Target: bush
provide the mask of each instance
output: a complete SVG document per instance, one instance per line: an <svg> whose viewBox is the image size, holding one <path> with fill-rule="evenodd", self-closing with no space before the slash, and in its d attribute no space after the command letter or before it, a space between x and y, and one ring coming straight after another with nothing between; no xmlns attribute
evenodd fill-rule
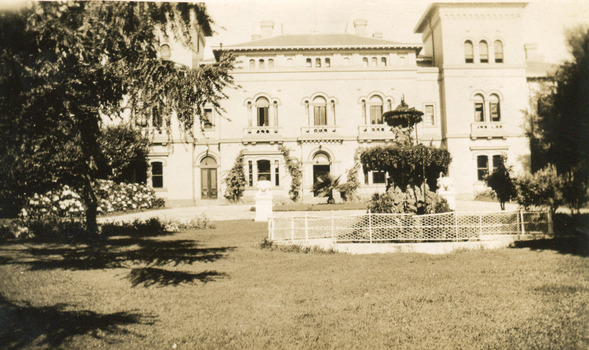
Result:
<svg viewBox="0 0 589 350"><path fill-rule="evenodd" d="M109 222L101 225L102 236L129 236L140 237L166 235L188 229L214 229L215 225L204 213L199 216L195 216L194 218L181 220L162 220L156 217L145 220L141 220L137 219L131 222Z"/></svg>
<svg viewBox="0 0 589 350"><path fill-rule="evenodd" d="M244 173L244 159L243 152L240 152L236 159L236 161L224 180L226 187L224 197L231 202L238 202L242 197L246 187L246 179Z"/></svg>
<svg viewBox="0 0 589 350"><path fill-rule="evenodd" d="M487 185L493 190L500 204L501 210L505 210L505 203L512 199L515 195L515 186L513 181L510 176L509 170L505 165L505 159L502 159L501 164L489 175L485 177L485 181Z"/></svg>
<svg viewBox="0 0 589 350"><path fill-rule="evenodd" d="M403 213L424 214L441 213L451 211L446 200L434 192L426 191L426 201L424 202L421 189L417 188L415 190L409 187L405 192L401 191L397 186L383 194L375 193L370 201L368 205L368 211L375 213Z"/></svg>
<svg viewBox="0 0 589 350"><path fill-rule="evenodd" d="M520 178L516 179L515 184L517 195L517 200L520 205L527 209L539 209L548 208L553 214L564 201L563 196L564 181L562 177L558 175L556 169L552 164L532 174L527 174Z"/></svg>
<svg viewBox="0 0 589 350"><path fill-rule="evenodd" d="M479 201L494 200L492 201L497 200L497 197L495 193L492 189L488 189L483 191L477 192L474 196L474 200Z"/></svg>
<svg viewBox="0 0 589 350"><path fill-rule="evenodd" d="M28 239L32 239L36 241L46 242L73 241L84 241L89 238L85 225L82 221L66 220L52 216L35 219L26 222L27 233L19 238Z"/></svg>

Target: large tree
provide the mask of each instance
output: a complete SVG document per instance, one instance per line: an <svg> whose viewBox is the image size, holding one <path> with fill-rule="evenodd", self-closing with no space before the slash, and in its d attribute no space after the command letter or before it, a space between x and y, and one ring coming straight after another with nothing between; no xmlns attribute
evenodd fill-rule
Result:
<svg viewBox="0 0 589 350"><path fill-rule="evenodd" d="M170 125L169 118L176 115L182 128L190 135L192 127L202 114L206 102L219 108L219 101L226 97L223 88L234 83L229 73L233 67L233 58L224 54L216 64L190 68L159 58L159 37L166 35L193 51L198 50L194 27L197 22L205 32L211 32L211 21L203 4L178 3L93 1L89 2L35 2L19 10L0 13L0 150L1 172L0 195L4 198L21 198L25 194L64 184L81 189L86 209L87 230L93 235L97 232L96 217L97 201L92 181L99 175L97 162L102 156L98 141L104 116L118 118L131 109L131 115L150 115L155 110L167 121L162 125Z"/></svg>
<svg viewBox="0 0 589 350"><path fill-rule="evenodd" d="M554 164L559 174L566 178L569 196L566 200L569 204L577 209L587 200L587 189L589 177L589 27L585 26L576 28L568 32L568 43L571 59L560 66L554 76L554 84L541 94L538 104L537 115L532 124L532 151L539 154L544 163L535 162L535 169L542 168L548 164Z"/></svg>

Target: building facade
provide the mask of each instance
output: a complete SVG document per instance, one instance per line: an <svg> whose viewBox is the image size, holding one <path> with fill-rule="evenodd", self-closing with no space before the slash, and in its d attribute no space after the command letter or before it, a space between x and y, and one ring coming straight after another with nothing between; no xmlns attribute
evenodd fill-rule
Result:
<svg viewBox="0 0 589 350"><path fill-rule="evenodd" d="M394 142L395 138L391 128L382 119L383 112L394 109L404 99L407 104L424 112L423 121L416 126L420 143L449 149L452 157L449 173L459 196L470 197L485 189L482 179L497 166L504 154L517 171L529 166L529 144L524 132L525 112L529 105L530 91L521 20L526 3L448 4L431 4L416 25L415 32L422 34L423 43L401 43L383 39L378 33L368 36L366 20L354 20L354 34L273 35L274 22L261 22L263 36L242 44L225 46L214 51L217 56L222 50L232 52L239 62L233 74L238 88L226 90L229 97L222 105L224 111L221 115L212 107L206 108L202 124L195 128L195 137L188 142L178 133L154 136L151 155L151 183L168 205L192 205L205 200L222 199L225 188L223 180L241 152L247 185L245 200L254 196L256 182L262 179L271 181L274 198L287 199L291 180L281 148L286 147L302 164L302 201L313 201L312 186L318 175L327 172L345 181L346 172L355 165L355 155L365 148ZM377 191L384 191L387 174L359 172L359 194L366 197Z"/></svg>

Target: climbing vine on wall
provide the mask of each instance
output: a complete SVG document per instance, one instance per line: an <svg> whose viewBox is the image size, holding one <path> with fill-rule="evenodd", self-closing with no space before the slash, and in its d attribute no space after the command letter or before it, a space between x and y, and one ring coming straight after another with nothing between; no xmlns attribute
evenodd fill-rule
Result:
<svg viewBox="0 0 589 350"><path fill-rule="evenodd" d="M238 202L242 197L246 187L246 180L244 172L243 152L240 152L236 159L235 163L224 180L227 186L225 190L224 197L232 202Z"/></svg>
<svg viewBox="0 0 589 350"><path fill-rule="evenodd" d="M295 158L290 155L291 150L282 145L280 145L279 150L281 151L285 161L285 165L291 177L291 187L289 191L289 195L290 199L296 202L300 197L301 190L302 176L301 162Z"/></svg>

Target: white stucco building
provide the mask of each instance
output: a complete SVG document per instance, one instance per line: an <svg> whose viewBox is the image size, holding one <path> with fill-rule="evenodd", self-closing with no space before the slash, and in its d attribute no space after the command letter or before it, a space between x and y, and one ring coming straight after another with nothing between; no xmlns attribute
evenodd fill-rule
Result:
<svg viewBox="0 0 589 350"><path fill-rule="evenodd" d="M460 197L471 197L484 188L481 178L493 169L503 154L517 170L529 165L529 145L524 133L524 111L529 106L530 83L542 76L536 63L530 71L523 40L522 17L526 3L439 3L430 6L415 26L415 32L422 34L422 43L402 43L383 38L377 33L369 35L366 20L354 20L354 34L275 35L274 22L261 22L263 35L245 43L229 45L214 49L217 55L222 50L233 52L239 62L233 75L239 87L225 91L230 96L222 105L226 112L219 116L212 107L204 112L209 121L195 131L195 139L188 142L179 135L155 135L150 156L152 184L169 205L192 205L203 200L222 199L225 187L223 180L241 151L244 155L244 170L248 186L244 199L253 197L257 179L271 180L274 197L288 199L290 179L279 145L287 147L303 164L303 201L313 200L312 185L318 173L327 171L345 181L345 172L354 165L354 155L357 150L394 141L394 135L382 119L382 113L395 108L403 97L407 104L424 112L424 119L417 127L420 143L449 149L453 159L448 172ZM385 174L360 173L360 194L366 196L384 189Z"/></svg>

